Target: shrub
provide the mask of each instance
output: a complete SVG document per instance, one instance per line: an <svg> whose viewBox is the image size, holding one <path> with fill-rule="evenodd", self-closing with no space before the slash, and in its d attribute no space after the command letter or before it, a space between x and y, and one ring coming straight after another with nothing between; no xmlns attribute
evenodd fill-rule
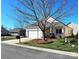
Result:
<svg viewBox="0 0 79 59"><path fill-rule="evenodd" d="M75 38L71 40L70 43L74 44L78 44L77 40Z"/></svg>

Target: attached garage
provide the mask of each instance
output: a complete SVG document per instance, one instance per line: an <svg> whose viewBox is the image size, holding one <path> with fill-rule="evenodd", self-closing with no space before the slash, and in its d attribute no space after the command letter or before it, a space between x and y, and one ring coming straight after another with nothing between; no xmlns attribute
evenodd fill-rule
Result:
<svg viewBox="0 0 79 59"><path fill-rule="evenodd" d="M42 38L43 36L42 31L38 28L34 27L32 28L27 28L26 31L26 36L29 38L35 39L38 38Z"/></svg>

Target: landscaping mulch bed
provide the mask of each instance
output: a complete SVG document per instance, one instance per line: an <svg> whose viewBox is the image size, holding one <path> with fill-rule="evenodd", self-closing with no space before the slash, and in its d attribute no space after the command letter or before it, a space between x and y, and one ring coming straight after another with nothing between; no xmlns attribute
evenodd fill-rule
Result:
<svg viewBox="0 0 79 59"><path fill-rule="evenodd" d="M46 41L42 39L35 39L31 42L39 44L43 44L52 43L52 42L57 40L53 39L47 39Z"/></svg>

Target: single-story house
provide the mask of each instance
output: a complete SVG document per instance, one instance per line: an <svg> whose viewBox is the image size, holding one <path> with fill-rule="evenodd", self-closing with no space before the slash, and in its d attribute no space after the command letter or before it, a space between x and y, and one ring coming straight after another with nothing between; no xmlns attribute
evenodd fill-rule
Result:
<svg viewBox="0 0 79 59"><path fill-rule="evenodd" d="M9 30L10 34L14 36L19 35L19 33L20 29L16 28L12 29Z"/></svg>
<svg viewBox="0 0 79 59"><path fill-rule="evenodd" d="M48 35L49 33L54 33L56 37L60 37L61 36L61 37L70 36L72 35L72 28L71 27L67 26L53 19L53 18L50 17L50 18L49 18L46 20L46 30L45 30ZM26 27L26 35L28 38L42 38L43 37L43 33L39 27L36 23L32 24ZM53 21L54 21L54 22ZM53 22L53 23L52 23Z"/></svg>
<svg viewBox="0 0 79 59"><path fill-rule="evenodd" d="M10 29L9 31L11 35L15 36L20 35L21 36L25 36L25 29L19 28L13 28L15 29Z"/></svg>

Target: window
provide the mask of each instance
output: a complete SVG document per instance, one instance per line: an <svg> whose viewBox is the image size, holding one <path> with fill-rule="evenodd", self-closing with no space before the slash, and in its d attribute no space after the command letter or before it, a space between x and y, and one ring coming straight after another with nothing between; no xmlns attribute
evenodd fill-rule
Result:
<svg viewBox="0 0 79 59"><path fill-rule="evenodd" d="M62 29L59 29L59 34L63 33L62 32Z"/></svg>
<svg viewBox="0 0 79 59"><path fill-rule="evenodd" d="M58 33L58 29L56 29L56 35Z"/></svg>
<svg viewBox="0 0 79 59"><path fill-rule="evenodd" d="M62 33L62 29L56 29L56 34L61 34Z"/></svg>

